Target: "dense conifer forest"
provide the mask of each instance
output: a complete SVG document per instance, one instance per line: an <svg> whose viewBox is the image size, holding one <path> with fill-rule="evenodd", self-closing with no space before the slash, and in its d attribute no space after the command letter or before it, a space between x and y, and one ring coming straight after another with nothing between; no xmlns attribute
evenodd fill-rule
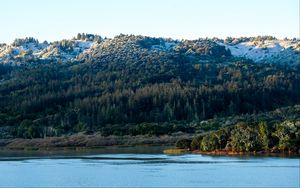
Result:
<svg viewBox="0 0 300 188"><path fill-rule="evenodd" d="M259 149L279 144L278 149L287 149L281 143L285 134L291 135L292 142L299 144L299 111L293 106L300 103L300 65L276 64L270 62L258 63L250 59L233 56L230 50L219 44L217 40L207 39L202 39L191 41L177 41L166 39L137 36L120 35L112 39L103 39L99 36L89 35L79 35L74 40L55 42L56 47L63 53L73 53L75 42L79 40L92 41L98 44L87 52L80 53L74 58L65 60L59 56L46 59L25 55L21 57L14 57L9 61L20 62L15 65L4 63L0 64L0 138L40 138L73 134L81 132L85 134L92 134L99 131L103 136L114 135L162 135L180 132L194 134L201 134L201 142L193 140L192 147L207 150L229 148L246 151ZM280 122L266 123L264 119L259 119L260 115L289 106L289 115L294 114L293 118L281 118ZM288 126L282 125L286 120L290 120L297 131L292 133L283 133ZM260 143L246 143L239 148L244 137L251 139L260 138ZM244 118L240 122L228 120L232 117L236 118L252 116L251 122ZM18 40L15 45L21 45L25 43L39 43L34 41ZM266 137L274 139L265 144ZM258 40L274 40L267 38L259 38ZM217 132L206 133L217 129ZM270 116L277 121L276 116Z"/></svg>

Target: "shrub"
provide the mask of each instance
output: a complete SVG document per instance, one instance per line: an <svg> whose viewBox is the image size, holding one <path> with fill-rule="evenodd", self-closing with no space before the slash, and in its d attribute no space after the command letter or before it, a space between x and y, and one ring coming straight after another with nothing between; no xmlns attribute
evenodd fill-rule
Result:
<svg viewBox="0 0 300 188"><path fill-rule="evenodd" d="M180 139L182 140L178 140L176 143L176 147L180 149L190 149L191 147L191 140L189 139Z"/></svg>
<svg viewBox="0 0 300 188"><path fill-rule="evenodd" d="M200 149L201 141L202 143L203 136L198 136L194 138L193 138L191 142L191 150L196 150Z"/></svg>
<svg viewBox="0 0 300 188"><path fill-rule="evenodd" d="M240 124L236 126L235 127L231 132L230 140L227 146L228 147L230 147L232 151L247 151L245 152L253 151L257 151L261 149L261 147L258 133L248 126L247 126L243 124Z"/></svg>

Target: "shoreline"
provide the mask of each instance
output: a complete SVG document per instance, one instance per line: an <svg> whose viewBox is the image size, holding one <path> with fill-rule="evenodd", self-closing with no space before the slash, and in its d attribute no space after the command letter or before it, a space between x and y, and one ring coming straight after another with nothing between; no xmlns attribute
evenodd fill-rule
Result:
<svg viewBox="0 0 300 188"><path fill-rule="evenodd" d="M49 153L54 152L77 152L81 153L88 152L106 151L115 153L127 151L140 152L151 152L150 150L157 148L162 148L154 151L170 155L195 154L214 156L279 156L283 157L296 156L300 156L300 151L281 151L277 150L273 151L269 150L265 151L243 152L230 151L222 150L206 151L183 149L174 148L174 145L178 139L186 138L190 138L193 136L185 134L179 135L148 136L144 135L132 136L109 136L105 137L98 134L92 135L76 134L78 135L30 139L23 139L19 138L11 139L0 139L0 153L11 152L44 152Z"/></svg>
<svg viewBox="0 0 300 188"><path fill-rule="evenodd" d="M204 155L213 156L279 156L283 157L292 156L300 156L300 151L255 151L251 152L233 151L218 150L210 151L206 151L194 150L192 151L188 149L184 149L174 148L175 147L168 149L164 150L164 153L167 154L174 155L183 154L187 153Z"/></svg>
<svg viewBox="0 0 300 188"><path fill-rule="evenodd" d="M196 151L192 151L192 153L197 154L207 155L214 156L294 156L300 155L300 151L273 151L275 152L269 151L255 151L251 152L233 151L204 151L194 150Z"/></svg>

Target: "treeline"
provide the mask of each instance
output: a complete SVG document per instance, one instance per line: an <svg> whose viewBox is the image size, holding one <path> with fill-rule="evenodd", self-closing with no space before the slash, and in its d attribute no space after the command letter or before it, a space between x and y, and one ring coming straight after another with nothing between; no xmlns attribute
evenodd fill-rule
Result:
<svg viewBox="0 0 300 188"><path fill-rule="evenodd" d="M76 38L73 39L80 40L85 40L94 42L98 42L98 43L104 40L103 39L100 35L89 34L87 33L78 33L76 37Z"/></svg>
<svg viewBox="0 0 300 188"><path fill-rule="evenodd" d="M176 142L176 147L183 149L198 150L206 152L215 151L249 152L267 151L270 152L289 151L293 151L297 152L300 151L300 119L296 119L298 120L292 121L287 120L277 124L271 125L266 122L262 122L255 124L251 124L243 122L230 127L221 128L219 130L197 136L192 139L193 140L183 139Z"/></svg>
<svg viewBox="0 0 300 188"><path fill-rule="evenodd" d="M32 37L27 37L24 39L15 39L13 43L11 44L14 46L18 46L16 47L21 46L27 43L33 43L38 44L39 42L38 40Z"/></svg>

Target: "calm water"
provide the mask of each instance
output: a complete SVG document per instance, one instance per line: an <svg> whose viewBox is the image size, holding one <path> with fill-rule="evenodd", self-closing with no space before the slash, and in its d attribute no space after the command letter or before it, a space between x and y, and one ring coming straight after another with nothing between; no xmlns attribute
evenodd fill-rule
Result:
<svg viewBox="0 0 300 188"><path fill-rule="evenodd" d="M5 152L0 152L0 187L108 187L254 187L300 187L300 158L262 157L217 157L187 154L187 155L172 156L161 154L143 154L141 151L134 154L123 152L119 153L111 152L113 154L96 154L75 152L67 154L56 153L35 155L33 154L13 154Z"/></svg>

